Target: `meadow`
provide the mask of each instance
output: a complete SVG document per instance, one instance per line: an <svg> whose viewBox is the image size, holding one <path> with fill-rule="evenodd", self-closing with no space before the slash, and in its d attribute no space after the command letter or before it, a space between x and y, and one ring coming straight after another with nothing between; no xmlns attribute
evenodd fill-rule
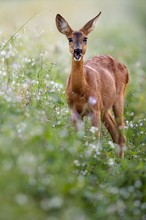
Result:
<svg viewBox="0 0 146 220"><path fill-rule="evenodd" d="M146 51L145 36L146 32L145 25L145 2L141 0L141 4L135 0L131 1L122 0L100 1L92 0L88 2L82 0L77 2L52 0L48 1L26 1L0 1L1 14L0 19L0 205L0 220L7 220L101 220L146 220L146 85ZM86 59L98 54L109 54L121 61L127 66L130 76L130 81L126 90L125 103L125 125L127 140L127 147L123 161L117 157L117 147L112 142L104 126L101 127L102 134L100 144L98 143L94 129L90 128L89 120L85 118L85 128L76 133L70 122L70 111L67 105L65 95L65 84L71 65L71 57L68 50L68 43L65 37L58 32L55 25L55 16L58 12L64 16L73 28L81 28L85 22L96 15L99 11L103 12L93 33L90 34Z"/></svg>

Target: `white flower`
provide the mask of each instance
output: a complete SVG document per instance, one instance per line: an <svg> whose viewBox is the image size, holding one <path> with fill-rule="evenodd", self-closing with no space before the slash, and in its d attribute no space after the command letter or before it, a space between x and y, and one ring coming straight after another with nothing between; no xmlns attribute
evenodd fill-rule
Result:
<svg viewBox="0 0 146 220"><path fill-rule="evenodd" d="M129 125L132 129L134 126L132 122L131 121Z"/></svg>
<svg viewBox="0 0 146 220"><path fill-rule="evenodd" d="M136 188L140 188L142 184L141 181L137 180L134 185L135 185Z"/></svg>
<svg viewBox="0 0 146 220"><path fill-rule="evenodd" d="M15 201L20 205L25 205L28 201L28 199L26 195L22 194L17 194L15 197Z"/></svg>
<svg viewBox="0 0 146 220"><path fill-rule="evenodd" d="M116 148L115 147L115 144L111 141L108 142L112 149Z"/></svg>
<svg viewBox="0 0 146 220"><path fill-rule="evenodd" d="M6 55L6 51L2 50L1 52L1 56L5 56Z"/></svg>
<svg viewBox="0 0 146 220"><path fill-rule="evenodd" d="M41 201L41 205L40 203L42 209L48 211L46 210L52 209L56 209L60 208L63 204L63 199L62 198L58 196L55 196L50 199L45 198Z"/></svg>
<svg viewBox="0 0 146 220"><path fill-rule="evenodd" d="M78 160L74 160L74 162L73 162L75 166L79 167L80 166L80 162Z"/></svg>
<svg viewBox="0 0 146 220"><path fill-rule="evenodd" d="M37 159L33 154L29 153L24 153L26 154L21 155L18 157L17 162L18 166L21 171L21 172L25 173L29 175L33 175L35 172L37 165ZM25 163L25 167L24 165Z"/></svg>
<svg viewBox="0 0 146 220"><path fill-rule="evenodd" d="M94 134L97 132L99 128L92 126L91 127L89 131Z"/></svg>
<svg viewBox="0 0 146 220"><path fill-rule="evenodd" d="M114 165L115 162L114 159L110 158L108 161L108 165L110 165L110 166Z"/></svg>
<svg viewBox="0 0 146 220"><path fill-rule="evenodd" d="M97 103L97 99L93 96L90 96L88 100L89 105L93 105L92 106L96 104Z"/></svg>

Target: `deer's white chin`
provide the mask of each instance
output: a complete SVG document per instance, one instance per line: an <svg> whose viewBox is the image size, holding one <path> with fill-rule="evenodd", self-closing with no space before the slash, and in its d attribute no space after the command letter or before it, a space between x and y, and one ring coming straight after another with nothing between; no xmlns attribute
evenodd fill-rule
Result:
<svg viewBox="0 0 146 220"><path fill-rule="evenodd" d="M81 57L77 59L77 58L74 57L74 60L78 62L81 60Z"/></svg>

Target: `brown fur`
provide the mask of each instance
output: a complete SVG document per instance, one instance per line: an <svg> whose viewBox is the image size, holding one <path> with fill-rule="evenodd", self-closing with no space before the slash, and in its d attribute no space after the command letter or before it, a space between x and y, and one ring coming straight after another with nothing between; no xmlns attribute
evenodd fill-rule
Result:
<svg viewBox="0 0 146 220"><path fill-rule="evenodd" d="M124 157L124 148L126 144L126 139L124 133L124 120L123 115L124 95L125 89L129 79L127 69L124 65L120 63L115 59L110 56L96 56L90 59L84 63L83 56L86 51L86 44L85 39L92 30L100 14L90 21L78 32L73 31L65 20L59 15L57 15L56 20L57 27L59 31L67 36L73 40L70 44L70 51L72 55L72 65L71 72L68 78L66 86L66 93L67 101L69 106L72 111L72 119L73 123L77 128L77 123L82 120L84 116L89 115L91 118L91 125L100 128L100 119L104 123L110 134L114 143L118 144L120 147L119 155L121 158ZM78 44L79 49L82 49L82 55L80 60L76 61L74 58L74 51ZM111 108L112 109L116 120L114 120L110 112ZM100 137L100 129L98 129L98 137Z"/></svg>

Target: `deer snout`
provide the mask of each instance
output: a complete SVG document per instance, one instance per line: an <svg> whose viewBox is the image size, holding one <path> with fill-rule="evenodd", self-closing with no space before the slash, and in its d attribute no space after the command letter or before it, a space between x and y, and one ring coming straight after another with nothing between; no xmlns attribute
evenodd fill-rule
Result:
<svg viewBox="0 0 146 220"><path fill-rule="evenodd" d="M82 49L74 49L74 60L76 61L80 61L81 59L82 53Z"/></svg>

